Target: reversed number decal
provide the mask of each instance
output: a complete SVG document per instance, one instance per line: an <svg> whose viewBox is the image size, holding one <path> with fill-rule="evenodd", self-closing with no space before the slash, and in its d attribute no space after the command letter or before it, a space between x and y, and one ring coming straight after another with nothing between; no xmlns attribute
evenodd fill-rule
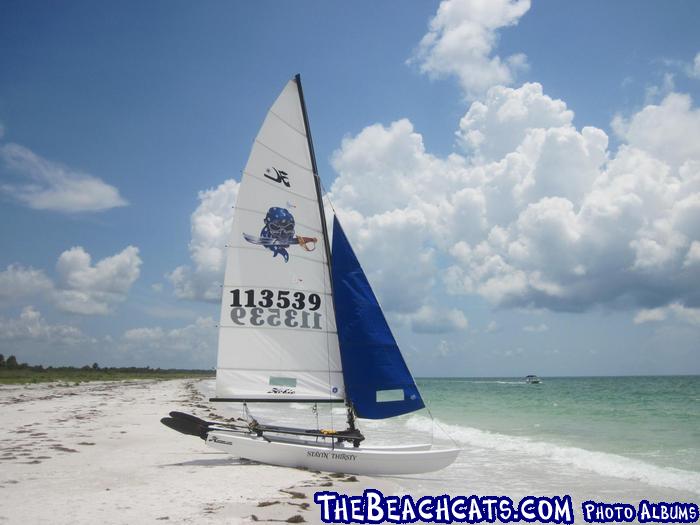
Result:
<svg viewBox="0 0 700 525"><path fill-rule="evenodd" d="M238 289L230 290L232 297L230 316L232 322L237 326L260 327L280 327L321 330L322 313L318 312L322 303L320 294L285 290L251 289L244 290Z"/></svg>
<svg viewBox="0 0 700 525"><path fill-rule="evenodd" d="M284 326L290 328L317 329L321 330L321 314L317 312L310 313L305 311L286 310L282 316L280 309L270 309L266 310L258 307L250 309L242 307L235 307L231 309L231 319L236 325L243 326L268 326L275 327Z"/></svg>

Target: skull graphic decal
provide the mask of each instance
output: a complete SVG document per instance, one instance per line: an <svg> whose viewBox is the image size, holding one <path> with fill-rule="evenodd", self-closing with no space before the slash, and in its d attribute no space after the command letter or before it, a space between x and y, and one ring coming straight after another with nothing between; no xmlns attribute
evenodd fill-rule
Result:
<svg viewBox="0 0 700 525"><path fill-rule="evenodd" d="M307 251L313 251L318 238L295 235L295 219L288 209L280 207L270 207L266 215L264 221L265 226L262 229L258 237L243 233L245 240L253 244L260 245L273 252L273 258L280 254L287 263L289 260L289 254L287 250L291 245L298 245Z"/></svg>

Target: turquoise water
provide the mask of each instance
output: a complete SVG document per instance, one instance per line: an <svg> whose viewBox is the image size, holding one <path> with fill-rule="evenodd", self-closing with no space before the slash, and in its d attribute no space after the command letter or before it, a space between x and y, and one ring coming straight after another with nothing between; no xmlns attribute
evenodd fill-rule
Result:
<svg viewBox="0 0 700 525"><path fill-rule="evenodd" d="M529 385L519 378L469 379L418 379L419 387L434 416L446 424L473 428L490 432L592 451L606 452L640 460L655 465L700 473L700 376L659 376L655 377L603 377L543 378L543 384Z"/></svg>
<svg viewBox="0 0 700 525"><path fill-rule="evenodd" d="M434 416L450 425L464 425L486 431L588 450L606 452L643 460L656 465L700 472L700 376L659 376L655 377L593 377L543 378L543 384L528 385L521 379L504 378L484 379L419 379L419 386Z"/></svg>

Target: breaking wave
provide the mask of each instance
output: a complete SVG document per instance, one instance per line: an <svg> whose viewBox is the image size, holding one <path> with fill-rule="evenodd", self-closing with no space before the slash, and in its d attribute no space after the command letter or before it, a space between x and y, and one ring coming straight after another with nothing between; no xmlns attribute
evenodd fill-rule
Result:
<svg viewBox="0 0 700 525"><path fill-rule="evenodd" d="M458 425L446 424L438 420L439 425L459 444L494 451L524 455L530 458L537 458L600 475L641 482L651 485L700 494L700 473L673 468L654 465L635 459L611 453L592 451L571 446L559 445L522 437L511 436ZM430 419L423 416L412 416L406 420L406 426L417 431L430 432L432 423Z"/></svg>

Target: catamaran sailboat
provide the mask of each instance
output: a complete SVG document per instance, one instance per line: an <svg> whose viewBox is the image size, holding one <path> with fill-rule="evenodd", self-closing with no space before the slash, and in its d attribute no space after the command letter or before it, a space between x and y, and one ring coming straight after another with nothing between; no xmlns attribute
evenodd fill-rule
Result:
<svg viewBox="0 0 700 525"><path fill-rule="evenodd" d="M424 408L424 403L366 277L336 216L333 220L332 250L330 245L319 178L299 74L289 81L267 114L253 146L238 193L227 256L221 306L215 397L210 402L243 403L248 418L237 422L211 422L176 411L160 421L179 432L201 437L212 447L232 455L263 463L333 472L379 475L423 473L442 469L455 461L459 448L434 449L431 445L366 446L355 418L381 419L394 417ZM346 404L347 430L303 429L261 424L248 411L255 402L334 403Z"/></svg>

